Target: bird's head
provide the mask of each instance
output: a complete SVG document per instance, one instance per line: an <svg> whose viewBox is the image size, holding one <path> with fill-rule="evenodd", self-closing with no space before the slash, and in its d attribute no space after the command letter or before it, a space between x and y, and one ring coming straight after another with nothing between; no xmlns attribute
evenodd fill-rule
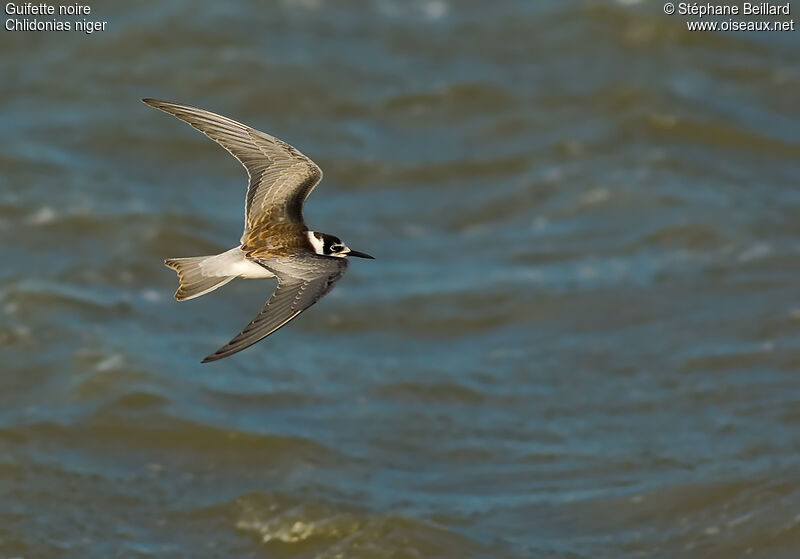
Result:
<svg viewBox="0 0 800 559"><path fill-rule="evenodd" d="M316 254L328 256L345 258L351 256L370 259L374 259L374 257L362 252L352 250L348 247L337 237L333 235L318 232L308 231L307 233L308 239Z"/></svg>

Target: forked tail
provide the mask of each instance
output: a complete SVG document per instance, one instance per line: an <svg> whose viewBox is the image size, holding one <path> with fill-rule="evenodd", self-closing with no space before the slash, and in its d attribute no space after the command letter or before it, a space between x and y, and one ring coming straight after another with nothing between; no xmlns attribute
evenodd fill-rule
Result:
<svg viewBox="0 0 800 559"><path fill-rule="evenodd" d="M182 301L201 296L222 286L234 279L236 275L226 275L214 264L220 255L208 256L166 259L165 265L175 270L178 274L180 285L175 294L177 300Z"/></svg>

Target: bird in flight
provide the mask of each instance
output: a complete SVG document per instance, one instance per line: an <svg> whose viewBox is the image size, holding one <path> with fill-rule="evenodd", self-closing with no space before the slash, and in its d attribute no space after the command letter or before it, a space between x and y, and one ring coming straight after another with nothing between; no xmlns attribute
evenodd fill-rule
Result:
<svg viewBox="0 0 800 559"><path fill-rule="evenodd" d="M186 105L146 98L143 102L182 120L218 143L239 161L246 169L249 179L245 205L245 227L239 245L218 255L167 259L165 265L177 271L180 285L174 297L180 302L207 294L236 278L258 279L277 278L278 286L265 306L247 326L227 344L203 359L204 363L228 357L254 344L280 328L326 295L345 272L350 256L373 259L369 254L349 249L337 236L308 230L304 220L303 206L306 199L322 178L322 171L313 161L285 142L221 115Z"/></svg>

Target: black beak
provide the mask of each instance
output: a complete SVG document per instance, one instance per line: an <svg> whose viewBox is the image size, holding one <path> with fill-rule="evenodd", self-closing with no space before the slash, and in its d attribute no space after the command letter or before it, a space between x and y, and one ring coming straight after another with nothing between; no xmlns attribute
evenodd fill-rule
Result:
<svg viewBox="0 0 800 559"><path fill-rule="evenodd" d="M374 257L366 253L352 250L350 250L347 254L347 256L353 256L361 258L370 259L374 259Z"/></svg>

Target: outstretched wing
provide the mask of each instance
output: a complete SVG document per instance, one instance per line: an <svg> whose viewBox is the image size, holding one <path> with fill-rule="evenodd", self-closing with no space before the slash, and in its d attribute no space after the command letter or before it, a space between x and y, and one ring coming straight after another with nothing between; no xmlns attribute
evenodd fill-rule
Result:
<svg viewBox="0 0 800 559"><path fill-rule="evenodd" d="M211 112L186 105L152 99L142 99L146 104L179 118L218 143L242 163L247 171L249 179L245 211L245 229L241 242L245 245L251 231L262 229L264 224L282 222L305 228L302 211L303 203L322 177L322 171L313 161L285 142L233 120Z"/></svg>
<svg viewBox="0 0 800 559"><path fill-rule="evenodd" d="M314 272L312 276L307 262L304 266L292 266L275 268L268 266L269 270L277 275L279 282L275 292L261 311L244 329L227 344L212 354L203 359L203 363L225 358L254 344L280 328L319 300L332 289L337 280L342 276L347 266L347 259L318 256L314 255L305 257L314 261ZM302 268L306 273L296 274ZM295 273L289 276L288 269Z"/></svg>

